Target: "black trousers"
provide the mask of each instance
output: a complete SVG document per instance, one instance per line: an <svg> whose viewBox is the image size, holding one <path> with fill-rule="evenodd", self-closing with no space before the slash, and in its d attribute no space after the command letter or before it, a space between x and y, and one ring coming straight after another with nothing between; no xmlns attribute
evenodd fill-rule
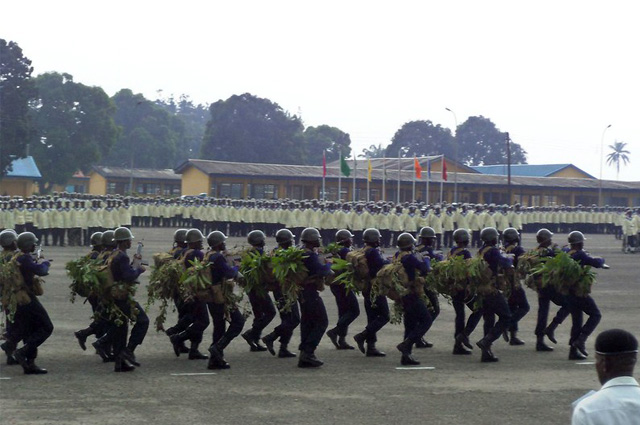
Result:
<svg viewBox="0 0 640 425"><path fill-rule="evenodd" d="M390 318L389 308L387 298L384 296L377 296L374 303L372 304L370 295L370 291L363 291L365 310L367 317L367 324L365 328L366 340L369 343L375 343L377 340L377 332L389 322Z"/></svg>
<svg viewBox="0 0 640 425"><path fill-rule="evenodd" d="M530 306L527 300L526 294L524 288L519 286L512 289L511 295L508 300L508 305L511 312L511 320L508 330L514 332L518 332L518 323L530 310Z"/></svg>
<svg viewBox="0 0 640 425"><path fill-rule="evenodd" d="M280 343L286 346L290 341L294 330L300 325L300 311L297 303L291 306L291 311L285 312L282 311L285 303L281 290L277 289L274 292L274 297L278 308L281 321L280 325L279 325L274 328L274 332L279 338Z"/></svg>
<svg viewBox="0 0 640 425"><path fill-rule="evenodd" d="M250 303L251 304L254 317L252 324L251 332L254 338L259 339L263 330L263 329L267 327L275 317L276 313L274 305L268 293L263 294L259 294L255 291L250 291L248 295Z"/></svg>
<svg viewBox="0 0 640 425"><path fill-rule="evenodd" d="M239 310L235 309L228 313L229 319L229 328L226 327L225 314L225 308L224 304L207 303L207 305L213 324L212 346L224 337L230 341L237 337L241 333L245 323L245 319Z"/></svg>
<svg viewBox="0 0 640 425"><path fill-rule="evenodd" d="M551 286L547 286L538 291L538 309L537 322L535 330L535 335L541 337L545 335L545 330L547 326L550 304L552 302L560 307L553 320L557 326L562 323L570 313L566 297L558 292Z"/></svg>
<svg viewBox="0 0 640 425"><path fill-rule="evenodd" d="M481 318L483 313L481 309L475 310L474 309L475 298L467 301L465 292L460 292L452 297L452 302L455 313L455 326L454 337L461 333L463 333L468 336L474 331ZM465 305L471 312L465 326Z"/></svg>
<svg viewBox="0 0 640 425"><path fill-rule="evenodd" d="M339 336L344 337L347 335L349 325L360 315L360 309L356 295L352 292L347 293L344 286L340 285L330 285L330 288L335 298L338 309L338 320L336 326L337 332Z"/></svg>
<svg viewBox="0 0 640 425"><path fill-rule="evenodd" d="M313 353L320 342L328 326L328 319L326 310L323 302L318 292L313 284L305 287L301 293L299 298L301 315L301 321L300 325L301 335L301 341L299 346L299 350L308 353Z"/></svg>
<svg viewBox="0 0 640 425"><path fill-rule="evenodd" d="M402 298L402 304L404 312L404 324L405 330L404 337L414 343L418 343L429 329L433 321L430 313L424 300L416 294L408 294Z"/></svg>
<svg viewBox="0 0 640 425"><path fill-rule="evenodd" d="M128 345L132 350L143 342L149 327L149 319L141 305L136 301L135 306L138 312L134 325L131 331L131 335L127 345L128 325L128 321L125 320L122 324L118 324L113 321L109 323L108 337L111 341L113 345L113 351L116 356L120 354ZM114 302L117 307L121 309L124 314L131 317L131 306L128 300L119 300Z"/></svg>
<svg viewBox="0 0 640 425"><path fill-rule="evenodd" d="M582 296L578 296L570 294L567 298L568 303L572 318L572 323L570 344L574 342L581 335L585 338L592 334L599 323L602 316L594 300L590 295ZM583 326L583 313L589 316Z"/></svg>
<svg viewBox="0 0 640 425"><path fill-rule="evenodd" d="M506 300L502 294L496 291L497 292L482 296L482 303L483 317L485 321L485 339L491 343L498 339L511 322L511 313ZM498 316L498 321L495 323L495 316Z"/></svg>
<svg viewBox="0 0 640 425"><path fill-rule="evenodd" d="M47 340L52 333L54 328L47 312L35 295L31 297L31 303L17 307L13 325L11 329L12 334L10 339L16 343L23 339L25 350L25 354L26 358L32 360L37 357L37 348Z"/></svg>

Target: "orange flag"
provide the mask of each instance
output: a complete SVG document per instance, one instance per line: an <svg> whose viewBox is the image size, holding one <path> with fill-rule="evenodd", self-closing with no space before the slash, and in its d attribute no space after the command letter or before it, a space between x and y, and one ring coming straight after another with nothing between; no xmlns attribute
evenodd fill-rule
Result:
<svg viewBox="0 0 640 425"><path fill-rule="evenodd" d="M442 163L442 177L444 181L447 181L448 176L447 175L447 167L446 162L443 156Z"/></svg>
<svg viewBox="0 0 640 425"><path fill-rule="evenodd" d="M422 168L416 157L414 155L414 164L415 174L416 178L421 179L422 174Z"/></svg>

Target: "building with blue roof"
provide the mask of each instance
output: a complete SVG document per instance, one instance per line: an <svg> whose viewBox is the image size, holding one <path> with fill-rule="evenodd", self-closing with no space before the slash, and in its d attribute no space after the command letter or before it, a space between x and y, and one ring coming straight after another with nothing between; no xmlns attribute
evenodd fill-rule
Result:
<svg viewBox="0 0 640 425"><path fill-rule="evenodd" d="M595 179L595 177L578 168L572 164L511 164L511 176L534 177L550 177L573 178L578 178ZM504 176L508 175L508 168L507 164L497 164L499 165L476 166L470 166L479 173L490 175L499 175Z"/></svg>
<svg viewBox="0 0 640 425"><path fill-rule="evenodd" d="M38 181L43 178L32 156L28 156L23 158L14 159L11 164L11 170L4 176L0 177L0 194L3 195L26 197L38 192Z"/></svg>

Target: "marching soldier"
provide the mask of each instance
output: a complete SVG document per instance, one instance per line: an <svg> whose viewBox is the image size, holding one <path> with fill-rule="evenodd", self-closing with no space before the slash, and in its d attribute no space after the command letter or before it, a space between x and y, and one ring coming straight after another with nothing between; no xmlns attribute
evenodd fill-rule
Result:
<svg viewBox="0 0 640 425"><path fill-rule="evenodd" d="M53 325L46 311L36 296L41 295L35 276L47 276L50 264L48 260L38 263L40 258L34 260L32 255L35 251L38 240L32 232L24 232L17 237L17 245L21 253L17 260L25 285L24 289L31 300L26 304L17 306L14 326L19 329L19 336L12 340L17 341L22 340L24 344L22 348L15 350L13 355L23 368L25 374L46 374L47 370L39 367L34 363L38 353L38 347L46 341L53 331Z"/></svg>
<svg viewBox="0 0 640 425"><path fill-rule="evenodd" d="M286 358L295 357L296 355L288 350L288 345L291 339L293 332L300 323L300 311L297 303L292 304L290 311L283 311L286 302L279 283L276 282L273 292L280 314L281 324L275 328L271 333L262 338L262 340L270 353L275 356L276 354L274 347L275 340L279 338L280 346L278 353L278 358ZM293 246L294 236L290 230L286 229L281 229L276 232L275 238L278 245L274 252L281 249L287 249Z"/></svg>
<svg viewBox="0 0 640 425"><path fill-rule="evenodd" d="M416 247L416 251L426 257L431 261L435 262L444 260L441 254L435 254L434 247L437 235L433 228L427 226L420 229L419 236L421 244ZM425 288L425 294L429 300L431 308L430 314L433 323L440 314L440 306L437 292L429 288ZM433 346L433 344L425 340L421 340L416 343L416 348L429 348Z"/></svg>
<svg viewBox="0 0 640 425"><path fill-rule="evenodd" d="M360 310L357 298L354 292L347 290L344 286L336 284L331 284L330 288L336 300L339 318L335 328L328 330L327 335L336 348L340 350L350 350L355 348L346 342L346 337L349 325L359 316ZM336 233L335 237L336 243L342 247L338 253L341 259L346 260L347 254L351 251L353 242L353 236L349 230L345 229L341 229Z"/></svg>
<svg viewBox="0 0 640 425"><path fill-rule="evenodd" d="M377 332L389 322L390 318L389 308L386 296L379 295L372 303L371 296L371 287L369 283L362 293L364 298L365 311L367 316L367 324L364 331L355 335L354 338L360 351L368 357L384 357L386 354L376 348L377 336ZM380 232L376 229L371 228L364 231L363 236L366 251L365 256L368 266L370 279L374 278L378 272L384 265L390 262L383 258L379 249L381 237ZM367 346L365 351L365 342Z"/></svg>
<svg viewBox="0 0 640 425"><path fill-rule="evenodd" d="M217 369L227 369L231 367L224 357L224 350L230 343L234 339L240 334L244 326L245 320L242 314L235 305L226 306L224 301L216 300L214 296L213 302L208 303L208 307L213 323L213 341L209 348L210 357L207 368L212 370ZM213 231L207 237L207 241L210 247L210 251L208 259L211 268L212 278L212 287L223 285L226 279L235 279L239 274L237 266L230 266L223 254L226 249L225 242L227 238L223 232L217 231ZM229 329L226 328L225 315L225 310L229 316Z"/></svg>
<svg viewBox="0 0 640 425"><path fill-rule="evenodd" d="M510 291L510 295L508 299L508 305L511 312L511 321L508 328L509 334L503 333L510 345L524 345L524 341L517 337L518 327L518 322L529 312L530 308L525 292L521 285L510 278L511 282L507 281L507 285L511 286ZM502 234L505 244L505 253L514 255L513 262L514 268L517 267L518 259L525 251L520 244L520 236L518 232L515 228L506 228Z"/></svg>
<svg viewBox="0 0 640 425"><path fill-rule="evenodd" d="M423 277L429 272L429 263L416 256L414 252L415 240L411 234L405 233L398 236L397 245L399 250L396 254L396 259L400 260L408 277L409 282L408 287L409 292L403 296L401 301L404 313L404 324L405 328L404 337L404 341L396 347L402 353L401 362L402 365L418 365L421 363L412 357L412 349L413 345L422 340L423 336L428 330L432 323L431 315L423 298L424 292L424 283L416 278Z"/></svg>
<svg viewBox="0 0 640 425"><path fill-rule="evenodd" d="M320 233L314 228L307 228L302 231L300 238L305 251L304 264L309 274L300 295L301 324L300 325L301 332L300 353L298 367L305 368L314 368L322 366L323 362L315 356L315 350L319 344L328 326L328 319L326 309L318 291L321 286L318 281L332 274L330 264L322 264L316 251L321 241Z"/></svg>

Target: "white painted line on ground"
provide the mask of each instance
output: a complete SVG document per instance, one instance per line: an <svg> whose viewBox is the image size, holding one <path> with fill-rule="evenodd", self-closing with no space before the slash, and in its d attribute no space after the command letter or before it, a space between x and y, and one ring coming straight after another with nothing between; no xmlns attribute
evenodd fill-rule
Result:
<svg viewBox="0 0 640 425"><path fill-rule="evenodd" d="M212 375L216 375L216 373L172 373L171 376L201 376Z"/></svg>
<svg viewBox="0 0 640 425"><path fill-rule="evenodd" d="M577 362L576 365L593 365L596 363L594 362L586 361L588 362Z"/></svg>
<svg viewBox="0 0 640 425"><path fill-rule="evenodd" d="M396 370L435 370L435 367L425 366L423 367L396 367Z"/></svg>
<svg viewBox="0 0 640 425"><path fill-rule="evenodd" d="M12 378L8 377L0 377L0 380L9 380Z"/></svg>

